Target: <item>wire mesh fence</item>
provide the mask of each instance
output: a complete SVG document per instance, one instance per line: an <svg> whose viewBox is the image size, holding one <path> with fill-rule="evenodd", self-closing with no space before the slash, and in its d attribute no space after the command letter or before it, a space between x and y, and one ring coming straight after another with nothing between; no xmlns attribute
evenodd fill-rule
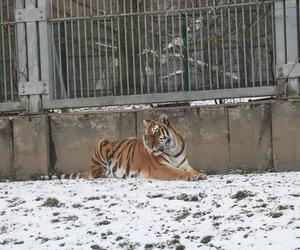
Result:
<svg viewBox="0 0 300 250"><path fill-rule="evenodd" d="M123 0L119 1L107 0L51 0L51 23L53 35L54 58L53 58L56 83L54 98L72 98L145 94L183 91L210 90L264 86L274 85L274 1L239 0L202 0L196 1L168 0L160 1L154 0L144 1Z"/></svg>

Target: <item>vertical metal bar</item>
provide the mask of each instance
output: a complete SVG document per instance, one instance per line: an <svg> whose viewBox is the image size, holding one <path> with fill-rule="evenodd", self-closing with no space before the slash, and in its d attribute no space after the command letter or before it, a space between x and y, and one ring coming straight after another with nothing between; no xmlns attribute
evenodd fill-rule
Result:
<svg viewBox="0 0 300 250"><path fill-rule="evenodd" d="M70 98L70 88L69 71L69 59L68 44L67 27L67 23L68 22L64 21L65 44L66 54L66 72L67 88L67 97ZM66 13L66 5L65 1L67 0L63 0L63 6L64 18L67 18Z"/></svg>
<svg viewBox="0 0 300 250"><path fill-rule="evenodd" d="M228 32L229 48L229 54L230 70L230 78L231 88L233 88L233 81L232 60L232 52L231 35L231 11L229 7L227 12L228 16Z"/></svg>
<svg viewBox="0 0 300 250"><path fill-rule="evenodd" d="M92 40L91 38L92 50L92 72L93 88L93 96L96 97L96 84L95 67L95 56L94 39L94 23L92 19L90 20L91 30L91 34ZM92 0L90 0L90 15L93 16L93 10L94 6L92 4ZM98 14L99 13L95 14L98 15Z"/></svg>
<svg viewBox="0 0 300 250"><path fill-rule="evenodd" d="M238 81L238 85L239 89L241 87L240 76L240 72L239 55L239 37L238 22L237 7L235 7L235 21L236 37L236 48L237 64L237 73ZM237 4L237 0L235 0L235 4Z"/></svg>
<svg viewBox="0 0 300 250"><path fill-rule="evenodd" d="M116 95L116 80L115 63L115 54L114 50L115 52L114 37L114 20L115 19L111 18L111 31L112 47L112 67L113 73L112 71L113 77L113 95ZM110 10L112 14L113 12L112 0L110 0ZM93 35L93 32L92 33Z"/></svg>
<svg viewBox="0 0 300 250"><path fill-rule="evenodd" d="M54 86L53 75L53 63L52 59L53 49L51 42L51 38L53 35L51 32L51 28L50 23L49 23L45 21L42 21L38 23L39 27L39 32L40 54L40 67L41 77L40 77L42 81L46 81L49 89L49 94L44 94L43 96L43 100L49 100L53 98L53 90ZM48 0L38 0L39 7L45 9L47 17L49 14L50 6Z"/></svg>
<svg viewBox="0 0 300 250"><path fill-rule="evenodd" d="M59 62L59 74L58 72L59 79L61 75L62 77L62 65L61 48L61 35L60 22L58 22L58 50L59 56L58 54ZM61 93L61 98L64 98L63 94L64 92L64 83L63 79L60 79L60 83ZM57 18L60 18L59 3L59 1L57 0L56 4L57 8Z"/></svg>
<svg viewBox="0 0 300 250"><path fill-rule="evenodd" d="M197 58L196 52L197 54L196 47L196 41L195 28L196 30L195 21L196 23L195 16L195 11L193 11L192 14L192 23L193 27L192 25L193 33L193 45L194 61L194 70L195 86L195 90L198 90L198 84L197 67L198 65ZM195 4L193 0L193 6L191 7L195 8Z"/></svg>
<svg viewBox="0 0 300 250"><path fill-rule="evenodd" d="M222 42L222 55L223 71L223 88L224 88L228 87L226 85L226 66L225 53L224 36L224 19L223 8L224 8L222 5L221 10L221 26ZM223 6L223 3L222 4Z"/></svg>
<svg viewBox="0 0 300 250"><path fill-rule="evenodd" d="M127 84L126 82L127 88L127 95L131 94L130 93L129 82L129 76L128 59L128 50L127 37L128 33L127 35L127 29L126 16L124 16L124 28L125 32L124 36L125 44L125 55L126 59L125 57L126 67L126 78ZM124 1L124 3L123 8L125 14L126 12L126 1Z"/></svg>
<svg viewBox="0 0 300 250"><path fill-rule="evenodd" d="M259 14L260 9L258 5L256 6L257 22L257 31L258 47L258 52L259 68L259 74L260 86L262 86L262 70L261 65L262 67L261 62L261 49L260 32L260 12Z"/></svg>
<svg viewBox="0 0 300 250"><path fill-rule="evenodd" d="M173 51L173 69L175 76L174 74L174 79L175 91L177 92L178 87L177 86L177 78L176 61L176 52L175 48L176 44L175 35L175 28L174 19L174 15L173 11L171 16L172 28L172 35L173 47L172 45ZM172 0L171 5L172 5L172 9L174 12L174 0Z"/></svg>
<svg viewBox="0 0 300 250"><path fill-rule="evenodd" d="M2 44L2 48L3 54L2 52L3 67L3 71L4 89L4 101L7 102L7 84L6 67L6 61L5 54L6 52L5 47L5 43L4 30L1 25L1 32ZM0 2L1 16L1 20L2 24L4 22L3 17L3 9L4 9L2 4L3 4L1 0Z"/></svg>
<svg viewBox="0 0 300 250"><path fill-rule="evenodd" d="M142 58L141 41L141 35L140 18L140 14L139 3L137 3L137 7L138 17L137 15L138 21L138 40L139 56L139 64L140 84L141 94L143 94L143 83L144 79L143 81L142 64Z"/></svg>
<svg viewBox="0 0 300 250"><path fill-rule="evenodd" d="M152 14L151 17L151 27L152 43L152 49L151 54L152 52L153 68L153 79L154 89L154 93L157 93L156 75L156 62L155 53L156 49L155 51L154 34L154 19ZM151 7L150 8L152 13L153 11L153 0L150 0Z"/></svg>
<svg viewBox="0 0 300 250"><path fill-rule="evenodd" d="M28 49L28 65L29 81L38 81L40 76L39 75L39 60L38 39L38 33L37 26L36 22L27 22L26 25L27 30L27 34L31 34L27 36L27 41ZM41 99L39 95L36 95L32 94L31 96L30 94L29 106L28 108L30 112L40 112L41 110ZM36 1L29 0L25 0L25 5L27 9L32 9L36 8Z"/></svg>
<svg viewBox="0 0 300 250"><path fill-rule="evenodd" d="M118 54L119 60L118 58L119 62L118 61L119 69L119 73L120 89L120 94L123 95L123 89L122 72L122 65L121 48L121 42L120 25L120 17L117 18L118 35L118 48L119 56ZM117 4L117 11L119 14L119 4ZM98 23L99 25L99 20ZM99 29L98 32L99 34ZM139 25L139 22L138 23ZM100 41L99 42L100 44Z"/></svg>
<svg viewBox="0 0 300 250"><path fill-rule="evenodd" d="M87 97L89 97L89 64L88 53L89 55L88 48L88 44L87 35L88 37L87 30L87 20L85 17L84 22L84 33L85 55L85 62L86 80L86 85ZM86 4L87 6L86 0L83 1L84 5L83 10L83 14L86 18Z"/></svg>
<svg viewBox="0 0 300 250"><path fill-rule="evenodd" d="M56 79L57 81L56 72L56 62L55 57L56 49L55 45L54 30L54 25L53 21L51 25L52 43L53 52L52 54L53 72L53 76L54 84L53 89L54 87L54 99L57 99L57 88ZM52 18L54 17L53 2L55 0L51 0L50 2L50 6L51 12L50 14Z"/></svg>
<svg viewBox="0 0 300 250"><path fill-rule="evenodd" d="M255 85L255 81L254 68L254 58L253 41L253 33L252 16L252 8L250 4L249 8L250 24L251 25L250 30L250 39L251 55L251 61L252 77L252 87L256 86Z"/></svg>
<svg viewBox="0 0 300 250"><path fill-rule="evenodd" d="M206 84L205 78L205 74L204 65L205 67L204 53L203 36L203 17L202 10L200 10L200 18L201 22L200 27L200 33L201 49L201 61L202 77L202 87L204 91L206 89L205 82Z"/></svg>
<svg viewBox="0 0 300 250"><path fill-rule="evenodd" d="M184 70L183 74L184 80L184 91L189 91L189 53L188 42L189 44L188 37L188 32L187 17L186 13L182 15L183 22L182 26L182 30L183 48L183 56L185 61L184 62ZM186 5L186 2L185 3Z"/></svg>
<svg viewBox="0 0 300 250"><path fill-rule="evenodd" d="M275 30L274 23L275 25L274 14L275 9L274 11L274 9L276 5L274 2L274 6L271 2L270 6L271 4L271 16L272 28L272 32L271 36L272 40L272 51L273 61L272 59L273 65L273 81L275 81L276 67L276 56L275 39Z"/></svg>
<svg viewBox="0 0 300 250"><path fill-rule="evenodd" d="M182 82L181 86L182 92L184 89L184 70L183 55L182 57L183 53L183 40L182 40L180 42L180 55L181 71L181 84ZM178 13L179 25L178 23L179 27L179 33L181 37L182 31L182 18L180 12ZM180 0L178 0L178 9L180 9ZM182 39L182 36L181 38Z"/></svg>
<svg viewBox="0 0 300 250"><path fill-rule="evenodd" d="M297 14L298 10L299 11L297 7L297 1L295 0L286 0L285 3L285 15L286 21L285 19L286 35L287 39L286 40L286 49L287 63L294 63L299 61L298 48L298 29L297 25L299 26Z"/></svg>
<svg viewBox="0 0 300 250"><path fill-rule="evenodd" d="M208 6L208 0L206 0L207 14L206 12L207 24L207 40L208 56L208 62L209 78L209 89L212 90L212 70L211 55L211 51L210 34L210 22Z"/></svg>
<svg viewBox="0 0 300 250"><path fill-rule="evenodd" d="M244 69L245 83L245 87L248 87L248 80L247 63L246 46L246 42L245 27L246 29L245 20L245 8L246 7L242 6L242 17L243 33L243 49Z"/></svg>
<svg viewBox="0 0 300 250"><path fill-rule="evenodd" d="M27 81L28 76L27 67L27 55L26 40L26 36L25 23L19 23L15 26L17 26L17 31L16 36L17 44L18 72L17 70L18 74L17 77L18 81L23 82ZM16 8L19 9L23 9L24 7L24 1L22 0L16 0ZM2 7L2 1L0 1L1 21L3 20ZM3 29L1 29L2 36L1 37L3 40ZM3 63L3 67L5 67L5 63ZM21 98L24 99L25 97ZM4 55L4 50L3 53ZM4 76L5 78L5 73Z"/></svg>
<svg viewBox="0 0 300 250"><path fill-rule="evenodd" d="M132 67L133 69L133 80L134 90L134 94L136 94L136 77L135 66L136 68L135 63L135 53L134 38L133 21L133 16L131 15L130 21L131 25L131 39L132 45L131 43L132 49L133 54L132 52L133 67ZM130 13L132 14L133 12L132 0L130 0Z"/></svg>
<svg viewBox="0 0 300 250"><path fill-rule="evenodd" d="M79 71L80 87L80 96L82 99L83 95L83 87L82 70L82 58L81 49L81 41L80 22L78 19L77 24L78 31L77 29L78 41L78 45L79 51L78 49L79 65ZM77 4L76 8L77 12L77 17L79 17L79 1L77 0Z"/></svg>
<svg viewBox="0 0 300 250"><path fill-rule="evenodd" d="M74 24L72 20L71 21L71 36L72 54L72 62L73 80L73 88L74 98L78 97L77 96L76 90L76 70L75 57L75 53L74 38L75 40L74 33ZM73 16L73 0L70 0L70 14L72 18Z"/></svg>
<svg viewBox="0 0 300 250"><path fill-rule="evenodd" d="M265 12L264 16L265 30L265 54L266 70L266 77L267 83L265 84L270 85L269 82L269 69L268 48L267 26L267 11L265 3L264 5L264 14Z"/></svg>
<svg viewBox="0 0 300 250"><path fill-rule="evenodd" d="M190 50L189 41L190 43L189 38L189 26L188 15L186 11L185 14L185 19L186 23L185 23L187 35L186 37L187 51L187 79L188 77L187 84L187 91L191 91L191 84L190 79L191 81L190 72ZM185 3L185 7L187 10L187 0Z"/></svg>
<svg viewBox="0 0 300 250"><path fill-rule="evenodd" d="M145 14L144 16L144 25L145 41L145 47L146 63L146 70L147 68L146 72L147 88L147 92L149 95L150 91L149 77L149 73L147 73L149 66L150 68L149 64L149 60L148 55L149 51L148 46L147 27L147 18ZM146 2L147 1L143 0L144 10L145 13L146 11Z"/></svg>
<svg viewBox="0 0 300 250"><path fill-rule="evenodd" d="M161 43L162 45L161 29L161 16L162 15L158 14L158 27L159 43L159 49L160 61L159 59L160 67L160 83L161 91L164 92L163 83L164 81L163 76L162 72L163 74L162 63L162 50ZM159 11L159 2L157 2L157 5Z"/></svg>
<svg viewBox="0 0 300 250"><path fill-rule="evenodd" d="M9 65L10 71L9 69L10 77L10 100L12 101L14 100L13 91L13 83L12 66L13 68L12 60L12 56L11 39L11 25L8 25L8 43L9 61ZM8 0L7 1L7 21L10 21L9 4Z"/></svg>
<svg viewBox="0 0 300 250"><path fill-rule="evenodd" d="M274 5L275 13L275 21L275 33L272 34L275 34L276 48L276 59L273 64L281 65L286 63L286 48L285 44L286 42L286 38L284 37L285 31L285 17L284 13L285 11L284 6L284 2L283 0L281 1L275 1Z"/></svg>
<svg viewBox="0 0 300 250"><path fill-rule="evenodd" d="M217 35L217 18L216 13L217 9L212 10L214 11L214 31L215 45L214 43L215 51L215 61L216 59L215 63L216 67L215 65L216 78L217 86L216 88L218 89L220 88L219 83L219 71L218 56L217 41L218 43L217 38L218 40ZM213 5L216 6L216 2L217 1L213 0ZM214 71L214 68L213 69Z"/></svg>

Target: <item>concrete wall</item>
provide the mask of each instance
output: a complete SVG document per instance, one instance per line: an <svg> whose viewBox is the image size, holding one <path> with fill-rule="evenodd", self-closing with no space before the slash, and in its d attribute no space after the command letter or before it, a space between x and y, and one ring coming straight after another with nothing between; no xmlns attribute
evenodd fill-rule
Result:
<svg viewBox="0 0 300 250"><path fill-rule="evenodd" d="M13 149L12 148L12 132L9 119L7 118L3 118L1 119L0 120L0 179L11 175L12 173L12 162L13 158L12 153Z"/></svg>
<svg viewBox="0 0 300 250"><path fill-rule="evenodd" d="M112 140L126 137L135 136L135 113L105 113L83 114L72 114L67 114L51 115L49 120L51 124L51 161L52 165L56 170L69 173L80 170L84 170L89 166L92 152L94 150L97 140L101 138L106 138Z"/></svg>
<svg viewBox="0 0 300 250"><path fill-rule="evenodd" d="M272 133L274 162L274 166L277 171L281 171L300 170L300 106L300 102L280 102L272 104Z"/></svg>
<svg viewBox="0 0 300 250"><path fill-rule="evenodd" d="M28 179L34 174L40 174L47 173L49 169L50 165L49 148L49 128L48 119L46 115L38 115L36 116L25 116L15 117L13 121L13 132L14 156L13 163L15 175L16 179L20 180L24 179Z"/></svg>
<svg viewBox="0 0 300 250"><path fill-rule="evenodd" d="M171 123L183 134L187 142L187 150L188 158L192 166L197 169L203 169L210 173L223 173L235 170L246 172L257 170L273 170L279 171L292 170L300 170L300 133L297 129L300 124L300 102L283 101L281 102L251 103L240 105L219 105L195 107L187 107L118 112L76 113L12 117L14 119L0 118L0 177L15 174L16 179L27 179L33 174L45 174L49 171L59 171L68 173L85 169L89 166L91 154L98 139L105 138L112 140L134 136L141 137L144 130L142 119L157 119L161 113L167 114Z"/></svg>

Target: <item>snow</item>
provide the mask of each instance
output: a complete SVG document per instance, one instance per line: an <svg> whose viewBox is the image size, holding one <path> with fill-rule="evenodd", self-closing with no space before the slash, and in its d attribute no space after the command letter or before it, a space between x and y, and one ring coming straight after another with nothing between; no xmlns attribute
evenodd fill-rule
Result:
<svg viewBox="0 0 300 250"><path fill-rule="evenodd" d="M164 181L141 179L56 180L44 181L12 182L0 182L0 249L129 249L156 249L165 247L165 249L194 249L254 249L291 250L300 249L300 172L286 172L284 173L274 173L239 175L219 175L211 176L205 181L190 182L184 181ZM55 198L60 202L50 207L45 203L49 197Z"/></svg>

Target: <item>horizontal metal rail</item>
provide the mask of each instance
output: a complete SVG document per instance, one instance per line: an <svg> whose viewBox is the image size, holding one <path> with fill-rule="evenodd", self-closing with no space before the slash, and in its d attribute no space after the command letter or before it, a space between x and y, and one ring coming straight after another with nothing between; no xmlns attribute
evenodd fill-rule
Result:
<svg viewBox="0 0 300 250"><path fill-rule="evenodd" d="M234 98L238 96L249 97L272 96L276 94L276 86L269 86L267 87L261 87L234 89L213 90L205 91L182 92L178 92L155 94L133 95L128 96L110 97L104 97L84 98L72 99L50 100L43 100L43 108L46 110L52 109L71 108L91 107L100 106L128 105L139 104L161 103L172 102L176 101L180 102L202 100L208 100L222 98Z"/></svg>
<svg viewBox="0 0 300 250"><path fill-rule="evenodd" d="M264 5L270 3L274 3L274 0L267 0L269 1L255 2L250 2L231 4L225 4L212 6L196 7L192 8L172 9L145 11L134 12L122 13L114 13L99 15L82 16L68 17L64 17L48 18L48 21L53 22L67 21L71 21L86 20L86 19L93 20L101 19L120 18L125 17L142 16L165 15L178 15L200 11L205 11L209 10L225 8L248 7L260 5Z"/></svg>
<svg viewBox="0 0 300 250"><path fill-rule="evenodd" d="M0 112L4 112L21 111L25 111L27 109L27 105L26 102L7 102L5 103L0 103Z"/></svg>

